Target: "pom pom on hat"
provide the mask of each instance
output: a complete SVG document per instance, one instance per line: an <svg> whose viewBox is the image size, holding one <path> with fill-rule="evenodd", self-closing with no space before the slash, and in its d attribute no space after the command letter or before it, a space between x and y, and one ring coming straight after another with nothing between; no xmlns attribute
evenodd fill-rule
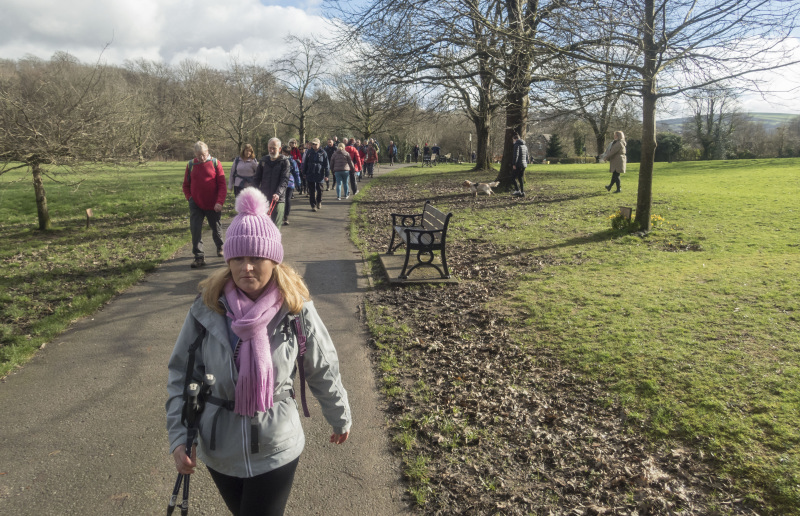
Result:
<svg viewBox="0 0 800 516"><path fill-rule="evenodd" d="M235 209L238 214L257 215L267 215L268 209L268 203L265 195L259 190L256 188L250 187L244 189L236 199L235 202Z"/></svg>
<svg viewBox="0 0 800 516"><path fill-rule="evenodd" d="M278 263L283 261L283 250L280 232L267 213L269 205L265 196L258 188L248 187L243 190L236 199L235 206L237 213L227 230L223 250L225 262L233 258L246 256L266 258Z"/></svg>

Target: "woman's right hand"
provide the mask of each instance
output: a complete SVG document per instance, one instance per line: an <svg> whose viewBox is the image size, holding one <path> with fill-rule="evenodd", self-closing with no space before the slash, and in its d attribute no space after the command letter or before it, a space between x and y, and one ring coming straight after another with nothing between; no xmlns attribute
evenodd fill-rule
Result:
<svg viewBox="0 0 800 516"><path fill-rule="evenodd" d="M197 465L196 458L196 443L192 448L192 456L190 459L185 452L185 446L178 446L173 452L173 456L178 473L183 474L194 474L194 469Z"/></svg>

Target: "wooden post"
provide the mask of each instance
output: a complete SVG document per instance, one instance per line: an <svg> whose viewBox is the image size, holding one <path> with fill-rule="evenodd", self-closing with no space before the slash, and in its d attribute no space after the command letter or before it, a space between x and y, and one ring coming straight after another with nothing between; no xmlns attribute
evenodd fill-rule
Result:
<svg viewBox="0 0 800 516"><path fill-rule="evenodd" d="M86 227L88 230L90 222L90 218L93 217L93 211L91 208L87 208L89 209L86 209Z"/></svg>

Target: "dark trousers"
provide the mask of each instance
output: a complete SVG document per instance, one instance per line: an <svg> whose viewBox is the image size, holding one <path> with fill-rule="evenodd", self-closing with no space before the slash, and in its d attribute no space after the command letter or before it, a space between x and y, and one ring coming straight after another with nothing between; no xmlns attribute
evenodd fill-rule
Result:
<svg viewBox="0 0 800 516"><path fill-rule="evenodd" d="M521 169L516 169L512 170L512 182L515 188L516 189L521 192L524 192L524 176L525 168ZM518 188L516 187L518 183Z"/></svg>
<svg viewBox="0 0 800 516"><path fill-rule="evenodd" d="M321 203L322 197L322 191L323 191L321 182L308 182L309 191L309 195L310 205L314 207Z"/></svg>
<svg viewBox="0 0 800 516"><path fill-rule="evenodd" d="M208 468L210 474L228 508L234 516L283 516L291 490L295 473L299 458L275 470L250 478L243 478L228 476Z"/></svg>
<svg viewBox="0 0 800 516"><path fill-rule="evenodd" d="M221 235L221 213L213 210L201 210L195 203L193 199L189 199L190 215L190 229L192 240L192 252L196 258L204 258L202 235L204 220L207 220L212 232L212 237L218 249L223 246L223 241Z"/></svg>
<svg viewBox="0 0 800 516"><path fill-rule="evenodd" d="M616 187L617 191L621 191L620 173L618 172L614 172L612 173L611 184L610 182L609 188L616 184L617 188Z"/></svg>
<svg viewBox="0 0 800 516"><path fill-rule="evenodd" d="M356 185L356 171L354 170L350 170L349 175L351 190L351 194L354 195L358 193L358 189Z"/></svg>
<svg viewBox="0 0 800 516"><path fill-rule="evenodd" d="M294 192L294 188L287 188L285 196L285 205L283 219L284 221L288 219L290 213L292 197Z"/></svg>
<svg viewBox="0 0 800 516"><path fill-rule="evenodd" d="M367 162L369 163L365 163L365 167L364 172L365 173L367 177L373 177L374 171L374 167L375 163L373 162Z"/></svg>

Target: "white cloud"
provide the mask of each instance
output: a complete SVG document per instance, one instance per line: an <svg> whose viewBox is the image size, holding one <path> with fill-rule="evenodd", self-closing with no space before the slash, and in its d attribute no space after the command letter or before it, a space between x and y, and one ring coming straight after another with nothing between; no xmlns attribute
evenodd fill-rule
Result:
<svg viewBox="0 0 800 516"><path fill-rule="evenodd" d="M308 11L289 6L265 5L257 0L123 0L74 0L70 2L53 2L49 0L3 0L3 17L6 22L0 36L0 57L17 59L29 54L46 59L58 51L65 51L86 62L96 61L106 43L111 44L102 56L106 62L118 64L125 60L142 58L174 64L186 58L200 59L215 67L224 67L233 56L247 61L265 62L284 53L287 48L284 42L289 34L305 35L326 34L330 26L324 18L314 14L318 7L314 0L302 4Z"/></svg>

